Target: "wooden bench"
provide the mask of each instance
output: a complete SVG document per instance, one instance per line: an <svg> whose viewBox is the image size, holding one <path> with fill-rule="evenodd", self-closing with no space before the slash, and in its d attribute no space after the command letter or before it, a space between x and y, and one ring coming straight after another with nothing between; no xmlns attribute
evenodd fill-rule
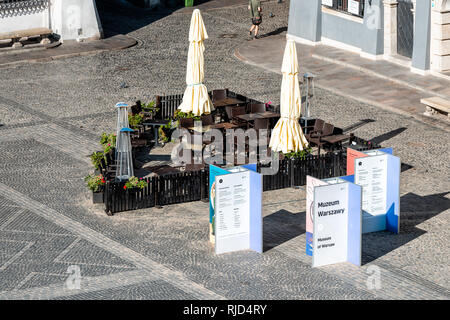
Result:
<svg viewBox="0 0 450 320"><path fill-rule="evenodd" d="M37 38L41 38L41 44L50 44L49 36L53 34L53 30L46 28L35 28L29 29L5 33L0 33L0 43L9 43L13 42L13 47L23 47L22 41L26 41L30 39Z"/></svg>
<svg viewBox="0 0 450 320"><path fill-rule="evenodd" d="M426 105L426 110L423 114L429 116L439 113L446 114L449 118L450 120L450 101L444 99L440 97L431 97L429 98L425 98L421 99L421 103L425 105Z"/></svg>

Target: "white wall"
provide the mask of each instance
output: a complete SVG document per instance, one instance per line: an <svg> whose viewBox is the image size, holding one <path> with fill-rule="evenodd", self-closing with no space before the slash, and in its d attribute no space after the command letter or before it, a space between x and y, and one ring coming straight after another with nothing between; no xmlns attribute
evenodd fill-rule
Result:
<svg viewBox="0 0 450 320"><path fill-rule="evenodd" d="M62 41L67 40L98 39L102 38L103 34L100 21L94 0L52 0L51 19L51 27L54 32L60 36Z"/></svg>
<svg viewBox="0 0 450 320"><path fill-rule="evenodd" d="M10 17L0 18L0 33L10 32L35 28L39 28L44 27L52 29L54 33L60 36L60 40L71 40L98 39L102 38L103 34L100 21L95 3L95 0L50 0L50 7L40 12L32 14L17 15Z"/></svg>
<svg viewBox="0 0 450 320"><path fill-rule="evenodd" d="M44 10L36 13L21 15L17 15L9 17L0 18L0 33L4 33L35 28L49 28L49 9Z"/></svg>

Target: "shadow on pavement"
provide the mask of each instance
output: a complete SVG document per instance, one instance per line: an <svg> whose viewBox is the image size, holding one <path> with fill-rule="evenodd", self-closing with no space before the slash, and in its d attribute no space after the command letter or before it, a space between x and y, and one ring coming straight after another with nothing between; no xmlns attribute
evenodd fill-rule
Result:
<svg viewBox="0 0 450 320"><path fill-rule="evenodd" d="M365 125L366 124L377 121L373 119L362 119L342 129L343 131L343 133L345 133L349 131L355 130Z"/></svg>
<svg viewBox="0 0 450 320"><path fill-rule="evenodd" d="M426 233L426 231L416 227L421 223L432 218L450 208L450 199L446 197L450 192L447 192L423 196L412 193L404 194L400 200L401 205L400 222L400 234L397 235L387 231L383 231L363 234L362 239L362 265L367 264L393 251ZM286 210L280 210L263 218L263 251L265 252L278 246L298 236L304 236L305 232L305 211L298 213L293 213ZM304 253L304 248L299 246L299 254Z"/></svg>
<svg viewBox="0 0 450 320"><path fill-rule="evenodd" d="M263 38L276 35L280 34L287 31L287 27L282 27L280 28L279 28L275 30L265 34L259 36L259 38Z"/></svg>
<svg viewBox="0 0 450 320"><path fill-rule="evenodd" d="M169 4L165 7L151 9L144 7L145 0L97 0L96 3L97 8L104 34L104 38L108 38L118 34L123 34L125 35L148 25L163 18L184 7L184 0L179 0L165 1ZM193 5L197 6L208 2L212 0L195 0Z"/></svg>
<svg viewBox="0 0 450 320"><path fill-rule="evenodd" d="M405 127L401 127L399 128L391 131L370 139L371 142L375 144L380 144L385 141L390 139L400 134L406 130L408 129ZM401 172L404 172L412 168L414 167L410 165L405 163L401 163Z"/></svg>
<svg viewBox="0 0 450 320"><path fill-rule="evenodd" d="M374 144L380 144L380 143L390 139L400 134L406 130L408 129L405 127L401 127L396 129L375 137L369 140Z"/></svg>
<svg viewBox="0 0 450 320"><path fill-rule="evenodd" d="M104 38L108 38L120 34L127 34L133 31L137 30L169 15L174 11L182 7L156 9L144 8L136 6L126 0L97 0L96 3L99 16L104 34Z"/></svg>
<svg viewBox="0 0 450 320"><path fill-rule="evenodd" d="M263 252L267 251L284 243L300 235L305 233L305 212L297 213L292 213L286 210L280 210L263 218Z"/></svg>
<svg viewBox="0 0 450 320"><path fill-rule="evenodd" d="M413 193L409 193L402 196L400 200L400 234L396 235L386 231L363 234L362 253L362 264L366 264L404 245L427 232L416 227L418 225L427 220L428 220L450 208L450 199L446 198L448 192L422 196Z"/></svg>

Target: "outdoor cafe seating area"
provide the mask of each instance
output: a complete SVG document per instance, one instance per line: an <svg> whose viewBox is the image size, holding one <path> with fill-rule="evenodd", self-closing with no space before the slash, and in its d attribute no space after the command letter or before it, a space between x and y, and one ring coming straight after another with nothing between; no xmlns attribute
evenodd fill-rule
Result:
<svg viewBox="0 0 450 320"><path fill-rule="evenodd" d="M175 127L188 130L191 134L198 133L203 134L214 128L222 131L224 142L226 131L240 129L244 131L248 129L254 129L259 137L259 131L263 129L268 131L267 145L270 139L270 132L280 117L279 106L263 103L233 92L227 89L212 90L209 94L215 109L210 114L202 115L198 117L182 118L175 122ZM170 120L174 118L179 103L175 96L156 96L155 114L145 113L142 124L134 127L135 132L131 137L131 143L133 147L135 160L139 163L139 154L147 153L163 145L160 141L159 128L168 124ZM352 134L344 134L342 129L320 119L310 119L307 126L301 126L314 154L319 154L331 151L340 150L351 142ZM162 174L183 171L189 171L203 169L209 159L201 159L202 163L193 162L177 166L171 165L158 165L152 168L155 174ZM143 113L139 100L135 105L130 108L130 113L135 114ZM203 140L202 150L213 142ZM200 121L202 126L195 126L195 121ZM244 140L247 144L245 150L248 151L248 140ZM248 162L248 156L244 157ZM284 155L281 153L281 160ZM236 147L234 152L238 152Z"/></svg>
<svg viewBox="0 0 450 320"><path fill-rule="evenodd" d="M226 89L208 92L215 109L209 114L193 117L177 118L178 108L183 98L182 94L155 97L155 102L151 112L145 110L144 105L139 100L128 109L128 116L138 115L142 117L142 123L130 125L133 129L130 135L132 160L134 175L146 183L144 188L124 189L125 182L117 179L118 162L116 148L105 154L105 160L101 159L101 174L105 182L101 192L102 196L98 202L104 203L106 214L111 215L118 212L208 199L209 165L208 159L196 158L193 150L187 163L175 164L171 161L170 154L176 143L171 142L170 133L179 128L187 129L190 133L204 134L212 129L221 129L224 139L227 130L239 130L243 132L253 127L258 133L260 129L268 129L268 141L270 140L272 130L281 116L279 106L258 101ZM346 175L346 150L350 145L352 149L363 151L380 147L322 119L311 117L307 119L299 117L300 126L310 148L300 157L291 156L282 152L278 152L278 170L274 175L263 175L263 190L266 191L305 185L307 175L322 178L327 178ZM248 156L248 141L246 141L244 163L238 163L242 158L237 157L239 149L235 148L234 163L227 163L228 158L224 155L222 163L211 163L218 166L237 165L251 162ZM168 140L162 142L162 128L167 129L169 134ZM202 139L201 152L213 142ZM258 170L269 165L257 159ZM195 126L195 120L200 121L202 126Z"/></svg>
<svg viewBox="0 0 450 320"><path fill-rule="evenodd" d="M353 149L364 150L378 147L333 124L330 120L313 117L314 75L307 73L300 77L296 46L293 40L287 40L281 68L280 106L263 102L225 88L208 91L205 83L204 62L205 41L208 37L200 12L197 8L193 13L189 30L189 47L186 72L186 86L183 94L156 96L154 101L148 103L137 101L132 107L125 103L117 103L117 134L103 134L101 141L105 151L92 154L93 163L101 172L95 176L87 176L87 181L94 193L104 192L105 211L109 214L121 211L209 199L209 165L233 166L251 163L256 165L258 172L264 167L275 165L276 169L270 174L263 174L263 191L305 185L307 175L319 178L329 178L344 175L346 168L346 147L351 145Z"/></svg>

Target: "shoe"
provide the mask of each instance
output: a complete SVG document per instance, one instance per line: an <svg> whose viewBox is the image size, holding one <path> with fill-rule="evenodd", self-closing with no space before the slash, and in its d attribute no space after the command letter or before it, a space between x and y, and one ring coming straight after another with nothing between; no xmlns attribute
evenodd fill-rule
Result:
<svg viewBox="0 0 450 320"><path fill-rule="evenodd" d="M255 34L254 39L259 39L259 37L260 36L256 35Z"/></svg>
<svg viewBox="0 0 450 320"><path fill-rule="evenodd" d="M249 35L251 36L252 35L252 31L249 31Z"/></svg>

